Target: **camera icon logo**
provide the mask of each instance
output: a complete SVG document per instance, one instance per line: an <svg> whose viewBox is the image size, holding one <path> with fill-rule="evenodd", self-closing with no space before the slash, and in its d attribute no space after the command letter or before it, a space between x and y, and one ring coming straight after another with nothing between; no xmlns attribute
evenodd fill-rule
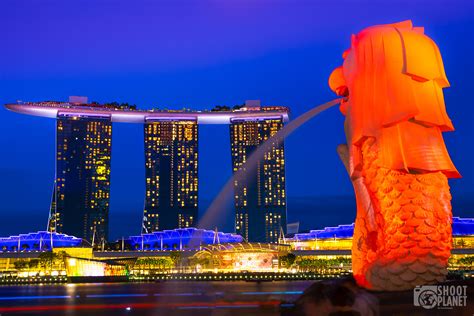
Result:
<svg viewBox="0 0 474 316"><path fill-rule="evenodd" d="M414 290L414 306L418 306L422 307L426 309L432 309L437 306L438 302L438 290L437 286L417 286Z"/></svg>

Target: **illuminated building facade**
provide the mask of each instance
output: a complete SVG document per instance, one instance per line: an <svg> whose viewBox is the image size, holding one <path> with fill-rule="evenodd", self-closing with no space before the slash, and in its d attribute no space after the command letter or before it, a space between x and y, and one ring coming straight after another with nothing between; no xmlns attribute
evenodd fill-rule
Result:
<svg viewBox="0 0 474 316"><path fill-rule="evenodd" d="M146 192L142 225L142 233L150 233L161 230L192 227L196 225L198 210L198 124L230 124L232 143L232 160L234 172L242 165L252 151L282 127L289 119L287 107L261 107L246 102L245 106L237 105L233 107L217 106L210 110L164 110L158 109L142 110L128 104L88 102L87 97L73 96L67 101L19 102L5 105L6 109L18 113L55 119L57 123L56 173L47 229L52 232L62 232L84 238L98 246L107 238L107 229L109 201L111 146L111 123L132 123L144 125ZM258 173L249 172L250 182L238 181L236 185L236 231L250 241L277 241L281 229L286 232L286 203L283 144L272 147L258 166ZM260 103L254 100L250 103Z"/></svg>
<svg viewBox="0 0 474 316"><path fill-rule="evenodd" d="M201 248L202 245L218 244L223 243L238 243L243 242L243 238L239 235L195 228L191 227L189 228L180 228L171 230L157 231L152 233L142 234L138 236L130 236L127 240L123 241L133 250L159 251L168 250L195 250Z"/></svg>
<svg viewBox="0 0 474 316"><path fill-rule="evenodd" d="M290 238L284 238L279 244L257 243L246 243L240 235L193 228L183 228L133 236L115 242L115 247L102 251L93 250L90 244L82 239L67 235L43 231L0 238L0 284L9 284L13 277L18 277L26 282L28 277L81 276L115 276L134 275L159 275L161 279L167 279L170 274L178 273L175 279L186 280L180 273L193 273L194 279L209 280L256 279L249 272L285 273L292 271L315 273L334 277L350 269L352 235L354 224L327 228L294 235ZM454 217L452 225L453 246L449 269L453 270L472 271L474 267L473 255L474 245L474 219ZM41 264L41 254L50 251L54 253L51 266ZM173 258L176 251L181 251L187 259L177 264ZM283 275L272 275L278 279L288 279ZM262 275L262 279L269 280L270 275ZM226 272L226 276L215 273ZM209 273L217 277L210 279ZM40 280L33 278L33 283Z"/></svg>
<svg viewBox="0 0 474 316"><path fill-rule="evenodd" d="M281 231L286 232L286 207L285 162L284 145L282 140L279 144L274 144L265 154L263 159L257 163L256 168L243 169L241 176L237 176L234 183L234 202L236 211L235 226L236 232L244 237L247 241L256 242L277 242ZM283 120L278 118L252 120L246 119L233 119L230 126L232 165L234 174L240 169L252 153L259 145L278 132L283 126Z"/></svg>
<svg viewBox="0 0 474 316"><path fill-rule="evenodd" d="M283 244L290 245L292 250L350 250L352 247L352 239L354 231L354 223L346 225L339 225L335 227L326 227L323 229L314 230L304 233L297 233L290 237L280 238L280 243ZM454 249L467 248L474 248L474 218L468 218L452 217L452 245Z"/></svg>
<svg viewBox="0 0 474 316"><path fill-rule="evenodd" d="M85 239L91 242L99 242L108 238L108 225L110 186L111 145L112 127L109 117L73 115L59 113L57 117L56 160L56 174L48 226L49 231L53 232L64 233Z"/></svg>
<svg viewBox="0 0 474 316"><path fill-rule="evenodd" d="M146 178L146 192L143 222L143 231L149 233L161 230L191 227L196 224L198 212L198 126L196 120L164 120L153 122L149 122L144 125Z"/></svg>
<svg viewBox="0 0 474 316"><path fill-rule="evenodd" d="M194 255L190 261L191 265L195 264L194 270L198 272L267 272L278 271L279 261L279 255L288 253L289 248L273 244L249 243L237 243L233 243L208 245Z"/></svg>

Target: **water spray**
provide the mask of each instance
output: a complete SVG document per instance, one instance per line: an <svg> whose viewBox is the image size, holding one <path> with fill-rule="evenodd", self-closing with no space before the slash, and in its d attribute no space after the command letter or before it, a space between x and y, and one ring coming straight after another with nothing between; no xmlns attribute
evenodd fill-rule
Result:
<svg viewBox="0 0 474 316"><path fill-rule="evenodd" d="M340 103L345 99L343 98L338 98L328 102L317 106L313 108L291 121L280 130L256 148L243 165L229 179L216 197L206 211L203 217L199 221L197 227L202 228L210 227L212 220L217 217L217 216L226 202L233 194L234 187L233 186L235 180L243 178L244 173L251 172L264 157L265 153L269 151L273 146L277 146L283 142L285 138L301 126L322 112ZM195 238L191 238L190 245L193 248Z"/></svg>

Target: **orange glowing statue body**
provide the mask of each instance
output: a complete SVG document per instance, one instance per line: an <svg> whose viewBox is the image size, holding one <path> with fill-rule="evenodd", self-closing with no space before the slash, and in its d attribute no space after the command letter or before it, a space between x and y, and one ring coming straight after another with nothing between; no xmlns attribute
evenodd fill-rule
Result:
<svg viewBox="0 0 474 316"><path fill-rule="evenodd" d="M445 110L442 88L449 86L439 51L435 43L423 33L423 28L412 27L411 20L394 24L370 27L353 36L351 48L343 54L344 64L332 73L329 82L331 88L339 95L349 97L341 105L341 112L346 115L345 130L348 145L339 145L338 150L353 182L357 203L357 213L352 250L353 274L359 285L376 290L402 290L412 288L418 285L444 281L451 245L451 199L447 178L460 176L450 159L441 132L455 130Z"/></svg>

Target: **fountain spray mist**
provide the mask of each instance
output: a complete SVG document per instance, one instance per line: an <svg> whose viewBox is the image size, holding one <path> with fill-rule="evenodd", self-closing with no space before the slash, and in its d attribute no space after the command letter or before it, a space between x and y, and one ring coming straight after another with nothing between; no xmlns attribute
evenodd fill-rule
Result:
<svg viewBox="0 0 474 316"><path fill-rule="evenodd" d="M274 146L278 146L285 138L302 125L322 112L338 104L344 99L341 97L315 107L291 121L275 134L259 146L253 152L242 166L229 179L216 197L206 211L204 215L200 220L198 224L198 228L212 228L214 220L219 216L227 201L233 197L234 189L234 181L237 179L242 180L244 173L252 173L257 166L258 162L262 160L265 154ZM194 238L191 238L191 245L192 243Z"/></svg>
<svg viewBox="0 0 474 316"><path fill-rule="evenodd" d="M215 223L214 220L219 216L225 216L222 212L222 210L225 206L226 202L233 198L234 189L233 186L235 180L237 179L246 181L243 177L244 173L251 172L256 168L257 164L264 156L266 152L274 146L280 144L285 138L302 125L322 112L340 103L345 98L339 98L317 106L306 112L290 122L274 135L267 140L254 150L245 163L229 179L206 211L204 215L198 223L197 228L212 228ZM189 243L189 248L194 249L200 246L198 239L192 236ZM165 283L166 286L171 287L173 283ZM158 301L162 301L166 299L163 295Z"/></svg>

